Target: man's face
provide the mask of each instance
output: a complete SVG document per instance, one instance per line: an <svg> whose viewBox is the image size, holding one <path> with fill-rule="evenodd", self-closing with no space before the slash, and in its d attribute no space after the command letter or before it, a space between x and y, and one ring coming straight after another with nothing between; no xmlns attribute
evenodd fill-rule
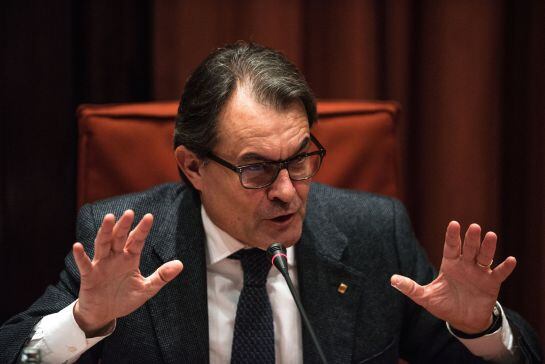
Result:
<svg viewBox="0 0 545 364"><path fill-rule="evenodd" d="M282 169L272 185L261 189L247 189L242 187L238 174L213 161L209 161L201 165L200 170L201 179L199 187L202 202L210 218L217 226L245 244L266 249L272 242L279 242L287 246L295 244L301 235L310 181L291 181L287 169ZM237 166L264 161L274 161L283 160L307 150L310 145L310 134L307 115L301 102L295 102L282 111L256 102L246 87L239 87L231 97L218 117L218 142L212 153Z"/></svg>

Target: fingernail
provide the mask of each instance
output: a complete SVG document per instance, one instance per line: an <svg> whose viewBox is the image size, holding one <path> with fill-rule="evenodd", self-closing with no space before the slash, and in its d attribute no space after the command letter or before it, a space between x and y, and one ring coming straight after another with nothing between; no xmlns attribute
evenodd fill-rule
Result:
<svg viewBox="0 0 545 364"><path fill-rule="evenodd" d="M400 283L400 279L397 277L392 277L391 281L391 285L396 288L398 288L398 286Z"/></svg>

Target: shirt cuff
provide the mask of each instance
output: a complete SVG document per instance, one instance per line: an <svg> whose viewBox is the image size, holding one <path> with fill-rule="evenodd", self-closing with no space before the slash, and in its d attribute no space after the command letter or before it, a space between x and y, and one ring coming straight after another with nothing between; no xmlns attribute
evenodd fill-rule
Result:
<svg viewBox="0 0 545 364"><path fill-rule="evenodd" d="M78 325L74 317L73 311L76 301L74 302L57 313L45 316L35 327L35 333L32 337L27 347L39 349L43 363L71 363L77 360L79 356L113 332L115 328L115 322L107 331L104 335L91 338L86 338L85 334Z"/></svg>
<svg viewBox="0 0 545 364"><path fill-rule="evenodd" d="M473 354L486 360L501 363L509 363L511 359L516 357L515 354L514 337L511 328L501 305L497 302L501 315L501 327L494 332L474 339L464 339L457 336L452 332L450 325L446 323L448 331L462 343Z"/></svg>

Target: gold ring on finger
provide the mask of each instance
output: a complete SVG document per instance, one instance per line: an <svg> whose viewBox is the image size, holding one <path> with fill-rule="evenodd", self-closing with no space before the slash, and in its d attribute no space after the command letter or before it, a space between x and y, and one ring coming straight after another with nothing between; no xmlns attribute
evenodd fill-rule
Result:
<svg viewBox="0 0 545 364"><path fill-rule="evenodd" d="M491 260L489 264L485 265L480 263L480 262L476 260L476 265L480 267L480 268L487 269L491 269L492 263L493 265L493 260Z"/></svg>

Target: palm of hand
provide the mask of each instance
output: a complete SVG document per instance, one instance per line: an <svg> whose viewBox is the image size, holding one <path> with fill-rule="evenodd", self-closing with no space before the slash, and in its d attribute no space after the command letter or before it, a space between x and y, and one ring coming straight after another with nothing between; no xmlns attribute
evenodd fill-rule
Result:
<svg viewBox="0 0 545 364"><path fill-rule="evenodd" d="M92 261L93 269L86 274L82 274L79 297L79 300L87 303L92 306L102 305L107 309L103 313L106 318L115 318L124 316L130 313L140 306L151 297L152 293L149 289L149 285L138 269L138 257L135 258L131 253L112 253L108 257ZM95 302L98 298L103 302Z"/></svg>
<svg viewBox="0 0 545 364"><path fill-rule="evenodd" d="M454 260L443 259L438 277L424 288L428 296L423 307L437 317L448 322L456 328L466 327L463 331L472 331L479 332L482 327L487 328L490 324L489 318L498 295L501 283L492 277L490 273L474 264L467 264L461 259ZM474 329L468 330L468 323L473 323Z"/></svg>
<svg viewBox="0 0 545 364"><path fill-rule="evenodd" d="M493 270L485 266L492 261L496 246L497 238L494 233L487 233L481 245L480 232L480 227L474 224L470 226L466 234L463 244L460 238L460 227L458 223L452 221L447 228L443 257L439 274L432 282L422 287L409 278L395 275L392 278L392 284L418 304L422 306L436 317L448 322L454 327L467 333L475 333L483 331L491 324L491 314L499 293L501 284L514 269L516 262L514 258L509 257ZM477 261L483 266L478 266Z"/></svg>
<svg viewBox="0 0 545 364"><path fill-rule="evenodd" d="M178 275L183 267L180 261L173 261L165 263L147 278L142 276L139 269L140 256L146 238L152 226L153 218L150 214L145 215L136 227L128 233L134 219L134 214L131 210L127 210L116 223L113 214L106 215L95 239L95 252L92 262L88 257L80 243L74 244L73 252L81 277L80 290L78 300L74 309L74 316L78 324L86 333L95 332L117 318L127 315L135 310L156 294L163 286Z"/></svg>

